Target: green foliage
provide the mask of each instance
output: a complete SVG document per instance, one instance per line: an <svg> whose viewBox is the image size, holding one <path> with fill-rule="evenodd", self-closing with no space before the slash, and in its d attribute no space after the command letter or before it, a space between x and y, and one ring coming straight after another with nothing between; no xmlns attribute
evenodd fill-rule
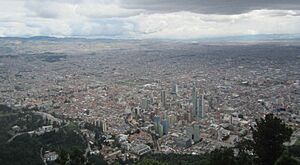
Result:
<svg viewBox="0 0 300 165"><path fill-rule="evenodd" d="M160 162L153 159L143 159L137 163L135 164L138 165L167 165L167 163Z"/></svg>
<svg viewBox="0 0 300 165"><path fill-rule="evenodd" d="M87 145L85 141L73 130L68 129L66 128L62 128L57 132L53 132L45 133L43 136L35 137L39 141L44 145L46 150L59 150L62 148L68 152L72 151L74 149L72 148L77 148L84 149L86 146Z"/></svg>
<svg viewBox="0 0 300 165"><path fill-rule="evenodd" d="M258 120L256 121L257 125L256 127L252 128L253 136L253 148L254 152L257 156L260 164L267 165L274 164L275 162L280 156L284 150L284 148L283 144L285 141L289 141L292 134L292 129L286 126L286 124L282 122L282 120L278 118L273 116L273 114L269 114L267 115L266 115L265 119Z"/></svg>
<svg viewBox="0 0 300 165"><path fill-rule="evenodd" d="M145 159L150 159L158 161L158 162L170 165L180 164L184 165L186 164L193 165L197 165L201 164L205 165L208 164L209 160L209 158L208 154L204 155L197 155L183 154L179 154L172 153L168 154L155 154L147 155L141 160L136 163L139 163Z"/></svg>
<svg viewBox="0 0 300 165"><path fill-rule="evenodd" d="M300 163L300 162L289 153L287 151L283 152L283 153L275 163L274 165L299 165Z"/></svg>
<svg viewBox="0 0 300 165"><path fill-rule="evenodd" d="M291 154L296 157L300 158L300 145L292 145L294 146L290 146L288 149Z"/></svg>
<svg viewBox="0 0 300 165"><path fill-rule="evenodd" d="M217 149L211 152L209 156L209 164L214 165L232 165L236 164L236 161L234 156L234 152L232 148L220 148L222 149Z"/></svg>
<svg viewBox="0 0 300 165"><path fill-rule="evenodd" d="M107 162L105 161L103 156L101 155L90 155L89 157L88 155L88 160L87 165L107 165Z"/></svg>
<svg viewBox="0 0 300 165"><path fill-rule="evenodd" d="M79 129L76 123L71 121L70 121L66 128L67 130L71 130L71 131L75 130L79 130Z"/></svg>
<svg viewBox="0 0 300 165"><path fill-rule="evenodd" d="M39 154L41 146L37 141L33 139L28 135L24 135L17 137L15 140L8 144L6 143L1 145L0 148L0 164L3 165L17 165L32 164L30 165L42 164L42 160L40 158Z"/></svg>
<svg viewBox="0 0 300 165"><path fill-rule="evenodd" d="M241 165L253 165L255 161L255 156L254 156L250 153L253 153L253 141L251 140L242 140L242 141L238 143L235 147L235 149L238 149L238 155L236 157L236 164Z"/></svg>
<svg viewBox="0 0 300 165"><path fill-rule="evenodd" d="M55 162L59 164L60 165L67 165L69 163L70 159L69 154L63 149L62 149L59 154L59 156L57 160Z"/></svg>
<svg viewBox="0 0 300 165"><path fill-rule="evenodd" d="M83 154L84 154L83 151L80 150L76 148L77 149L74 149L70 155L70 165L83 165L85 162L85 158Z"/></svg>
<svg viewBox="0 0 300 165"><path fill-rule="evenodd" d="M55 161L56 165L107 165L107 163L102 155L87 155L87 160L83 155L83 151L77 148L75 148L69 153L67 152L63 149L60 151L59 158Z"/></svg>
<svg viewBox="0 0 300 165"><path fill-rule="evenodd" d="M67 151L71 151L74 147L82 149L82 150L86 148L86 142L82 139L80 135L74 131L74 125L70 125L73 127L66 127L62 128L57 132L52 132L46 133L40 136L33 135L32 137L27 134L25 134L18 136L12 141L9 144L7 140L13 136L9 134L11 127L17 124L23 128L24 126L28 128L21 131L32 130L41 126L45 123L40 116L34 115L29 111L25 112L18 112L18 114L1 116L0 119L0 165L21 165L28 164L32 165L39 164L43 164L42 160L40 157L40 151L43 146L43 151L48 150L61 151L59 150L63 149ZM6 107L3 111L0 105L0 113L9 113L14 112ZM61 162L65 162L66 156L64 156L59 164L64 164Z"/></svg>

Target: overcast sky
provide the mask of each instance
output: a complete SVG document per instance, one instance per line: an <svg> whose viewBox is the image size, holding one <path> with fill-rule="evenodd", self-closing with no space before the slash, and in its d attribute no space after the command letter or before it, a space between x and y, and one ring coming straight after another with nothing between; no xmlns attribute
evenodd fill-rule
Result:
<svg viewBox="0 0 300 165"><path fill-rule="evenodd" d="M25 37L34 36L78 37L88 37L95 38L99 37L116 38L177 38L182 39L225 36L260 34L300 34L300 0L0 0L0 37L11 36Z"/></svg>

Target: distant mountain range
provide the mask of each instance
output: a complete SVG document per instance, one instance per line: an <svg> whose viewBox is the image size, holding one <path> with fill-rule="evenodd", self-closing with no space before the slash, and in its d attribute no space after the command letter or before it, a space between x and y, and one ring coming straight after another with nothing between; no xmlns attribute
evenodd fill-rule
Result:
<svg viewBox="0 0 300 165"><path fill-rule="evenodd" d="M204 40L221 41L272 41L289 40L300 40L300 34L261 34L259 35L248 35L234 36L218 37L204 38L199 40Z"/></svg>
<svg viewBox="0 0 300 165"><path fill-rule="evenodd" d="M209 41L275 41L294 40L300 40L300 34L260 34L258 35L246 35L234 36L214 37L210 37L194 39L190 39L190 40ZM41 40L54 41L61 40L65 41L82 40L101 40L106 41L121 40L125 40L127 39L119 39L99 38L91 38L71 37L61 37L41 36L34 36L32 37L0 37L0 39L4 39L23 40ZM157 39L160 40L173 40L171 39ZM127 40L134 40L136 40L131 38ZM150 40L154 40L156 39L152 39ZM178 40L180 39L176 39L174 40ZM139 40L141 39L136 39ZM188 39L183 39L186 40Z"/></svg>

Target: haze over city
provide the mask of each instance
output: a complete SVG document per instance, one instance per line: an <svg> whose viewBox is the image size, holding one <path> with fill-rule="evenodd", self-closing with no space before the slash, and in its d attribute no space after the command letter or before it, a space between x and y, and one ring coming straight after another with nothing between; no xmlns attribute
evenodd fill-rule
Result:
<svg viewBox="0 0 300 165"><path fill-rule="evenodd" d="M300 0L188 0L21 0L0 0L0 165L96 165L117 164L128 165L199 165L296 165L300 163Z"/></svg>

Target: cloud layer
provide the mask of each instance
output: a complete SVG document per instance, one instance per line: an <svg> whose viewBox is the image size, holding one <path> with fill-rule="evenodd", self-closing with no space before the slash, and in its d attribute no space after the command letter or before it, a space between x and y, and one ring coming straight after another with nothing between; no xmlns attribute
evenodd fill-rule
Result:
<svg viewBox="0 0 300 165"><path fill-rule="evenodd" d="M131 8L139 8L154 12L169 12L188 11L197 13L208 14L237 14L246 13L255 10L267 9L270 10L300 10L300 0L187 0L189 1L181 0L122 0L123 3L121 3L124 7Z"/></svg>
<svg viewBox="0 0 300 165"><path fill-rule="evenodd" d="M2 0L0 3L0 36L36 36L40 35L66 37L74 36L95 38L99 37L116 38L182 38L186 39L190 38L258 34L295 34L300 33L300 1L286 0L286 2L275 0L271 2L254 0L250 2L241 0L232 0L222 3L216 0L207 1L201 0L191 0L189 3L177 0L166 0L162 1L154 0L145 0L141 1L135 0L67 0L63 1L55 0Z"/></svg>

